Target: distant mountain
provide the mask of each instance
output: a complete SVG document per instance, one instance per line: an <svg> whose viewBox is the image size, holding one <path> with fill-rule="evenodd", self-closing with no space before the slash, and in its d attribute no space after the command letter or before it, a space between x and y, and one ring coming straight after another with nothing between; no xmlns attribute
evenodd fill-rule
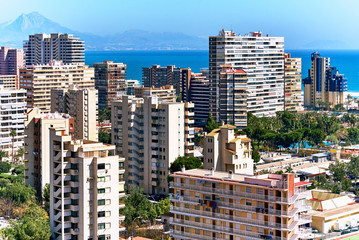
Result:
<svg viewBox="0 0 359 240"><path fill-rule="evenodd" d="M22 48L23 41L28 39L28 35L38 33L57 33L57 32L73 34L86 42L86 50L168 50L191 49L195 50L202 49L208 49L208 39L191 36L180 33L174 33L164 32L162 33L150 32L139 30L132 30L107 36L101 36L72 30L48 19L37 12L33 12L28 14L22 14L14 20L0 24L0 46L9 46L18 48Z"/></svg>

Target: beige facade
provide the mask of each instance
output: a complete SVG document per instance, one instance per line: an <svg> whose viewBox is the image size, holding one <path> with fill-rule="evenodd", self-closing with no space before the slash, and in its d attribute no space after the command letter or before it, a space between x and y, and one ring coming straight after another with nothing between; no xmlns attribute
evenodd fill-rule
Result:
<svg viewBox="0 0 359 240"><path fill-rule="evenodd" d="M169 102L160 102L157 97L153 97L137 98L133 96L123 96L122 101L116 101L112 103L112 143L116 145L117 154L125 157L125 178L127 186L134 185L142 187L145 193L152 194L163 193L168 194L168 186L167 177L169 173L168 170L171 164L178 156L191 155L193 151L191 147L194 131L193 126L190 122L193 117L193 112L190 105L185 105L185 103Z"/></svg>
<svg viewBox="0 0 359 240"><path fill-rule="evenodd" d="M143 86L139 88L135 88L134 91L134 95L139 98L143 98L147 96L156 96L161 99L162 102L176 102L176 91L173 87L172 85L165 85L167 86L162 86L157 88L153 86L151 87L145 87Z"/></svg>
<svg viewBox="0 0 359 240"><path fill-rule="evenodd" d="M97 117L97 106L98 108L97 99L97 90L93 88L81 89L73 85L66 89L60 88L51 90L51 112L67 113L74 118L75 124L74 129L75 127L74 136L77 139L84 139L96 141L98 140Z"/></svg>
<svg viewBox="0 0 359 240"><path fill-rule="evenodd" d="M45 185L50 183L50 140L50 128L59 128L65 129L65 133L70 135L74 130L74 121L68 114L48 113L42 115L40 109L29 109L26 115L27 117L25 124L25 165L25 183L30 185L36 189L38 195L42 197L42 192Z"/></svg>
<svg viewBox="0 0 359 240"><path fill-rule="evenodd" d="M224 125L216 129L211 132L205 136L204 145L204 156L203 165L205 169L213 169L217 171L231 171L235 173L245 174L249 175L253 175L253 161L251 151L251 140L245 135L237 135L233 132L237 127L230 125Z"/></svg>
<svg viewBox="0 0 359 240"><path fill-rule="evenodd" d="M50 226L52 234L55 239L119 239L119 183L119 162L122 162L118 156L114 155L115 146L87 140L72 140L71 136L66 134L65 129L59 128L52 128L50 131L50 172L51 176L50 183Z"/></svg>
<svg viewBox="0 0 359 240"><path fill-rule="evenodd" d="M301 94L302 83L301 64L301 58L290 58L290 54L286 54L284 64L284 101L284 110L289 111L295 111L293 112L303 111L303 102Z"/></svg>
<svg viewBox="0 0 359 240"><path fill-rule="evenodd" d="M20 69L20 88L27 89L27 108L39 108L42 112L46 113L50 112L51 102L50 103L51 97L50 98L51 89L62 88L68 88L72 85L76 85L79 89L90 88L94 88L94 69L90 68L86 65L67 65L57 61L53 61L48 64L32 66L25 69Z"/></svg>
<svg viewBox="0 0 359 240"><path fill-rule="evenodd" d="M170 197L173 204L171 211L174 215L172 222L171 236L175 239L202 239L206 240L219 239L264 239L283 240L287 239L294 240L305 238L306 234L311 233L311 229L305 228L311 221L311 217L305 213L311 208L306 203L306 199L311 193L305 189L309 182L302 182L292 174L269 174L254 176L243 175L199 169L185 170L172 174L173 180L170 187L174 190Z"/></svg>
<svg viewBox="0 0 359 240"><path fill-rule="evenodd" d="M19 89L19 76L17 75L0 75L0 86L3 86L4 89Z"/></svg>

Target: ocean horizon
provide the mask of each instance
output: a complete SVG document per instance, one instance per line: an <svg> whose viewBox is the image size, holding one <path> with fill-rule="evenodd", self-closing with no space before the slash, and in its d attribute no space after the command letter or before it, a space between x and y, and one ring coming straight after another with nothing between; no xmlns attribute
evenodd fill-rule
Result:
<svg viewBox="0 0 359 240"><path fill-rule="evenodd" d="M160 66L174 65L178 67L190 67L193 72L198 72L203 68L208 68L209 59L208 50L152 50L148 51L140 50L124 50L120 51L86 51L85 58L86 64L91 65L97 62L107 61L122 62L127 64L127 79L136 79L142 82L142 67L149 67L153 65L162 65ZM348 94L359 96L359 50L286 50L287 53L290 53L292 57L297 57L302 58L302 78L308 77L308 71L310 68L310 61L311 53L318 52L321 56L330 58L330 65L337 67L339 73L344 75L348 81Z"/></svg>

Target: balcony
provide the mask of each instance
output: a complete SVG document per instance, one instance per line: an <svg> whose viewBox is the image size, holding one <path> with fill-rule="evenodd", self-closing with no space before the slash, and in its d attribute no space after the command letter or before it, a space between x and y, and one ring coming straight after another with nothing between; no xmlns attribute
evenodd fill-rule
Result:
<svg viewBox="0 0 359 240"><path fill-rule="evenodd" d="M205 193L231 196L233 198L239 198L237 199L246 198L251 199L268 201L281 203L285 203L289 204L294 202L298 197L305 196L305 195L310 193L310 191L305 191L307 190L302 191L298 190L293 196L289 198L287 197L279 197L261 194L254 193L250 193L238 191L229 190L225 189L208 187L204 186L199 186L182 183L177 183L171 182L170 185L171 188L175 188L189 190L197 192L197 191ZM272 189L275 190L275 188Z"/></svg>
<svg viewBox="0 0 359 240"><path fill-rule="evenodd" d="M290 231L294 229L297 225L301 224L299 221L303 219L304 220L303 218L298 219L290 224L276 223L262 220L254 219L250 219L245 217L241 217L233 215L230 215L199 210L193 209L184 208L176 207L172 207L171 212L172 213L183 215L190 215L196 217L207 217L214 220L225 221L244 224L244 225L255 226L259 226L263 228L275 229L282 230Z"/></svg>

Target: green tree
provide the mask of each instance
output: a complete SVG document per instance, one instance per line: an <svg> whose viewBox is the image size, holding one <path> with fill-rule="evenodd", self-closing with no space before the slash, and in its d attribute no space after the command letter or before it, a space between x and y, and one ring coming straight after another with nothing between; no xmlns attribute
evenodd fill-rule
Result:
<svg viewBox="0 0 359 240"><path fill-rule="evenodd" d="M347 110L345 109L343 104L338 104L336 105L335 105L333 110L336 112L343 112Z"/></svg>
<svg viewBox="0 0 359 240"><path fill-rule="evenodd" d="M20 147L17 152L17 157L21 159L24 159L25 151L26 150L22 147Z"/></svg>
<svg viewBox="0 0 359 240"><path fill-rule="evenodd" d="M350 142L354 144L358 142L359 138L359 129L354 127L349 128L347 129L348 133L348 139Z"/></svg>
<svg viewBox="0 0 359 240"><path fill-rule="evenodd" d="M11 158L12 156L12 160L14 163L15 153L14 155L14 151L15 145L14 147L15 142L15 138L17 135L17 134L16 130L11 130L10 135L12 138L12 153Z"/></svg>
<svg viewBox="0 0 359 240"><path fill-rule="evenodd" d="M99 114L99 118L98 118L100 123L105 122L103 121L107 120L111 121L111 110L107 108L101 108L101 110L100 108L98 112Z"/></svg>
<svg viewBox="0 0 359 240"><path fill-rule="evenodd" d="M170 172L173 173L181 170L184 165L186 169L187 170L199 168L202 166L202 162L199 158L183 156L182 157L178 157L174 162L173 161L170 167Z"/></svg>
<svg viewBox="0 0 359 240"><path fill-rule="evenodd" d="M259 162L260 160L260 155L258 151L257 150L253 150L252 153L252 158L255 163Z"/></svg>
<svg viewBox="0 0 359 240"><path fill-rule="evenodd" d="M335 178L339 181L342 182L345 178L347 171L347 165L344 163L336 162L338 163L331 164L329 165L329 169L332 173Z"/></svg>
<svg viewBox="0 0 359 240"><path fill-rule="evenodd" d="M2 197L14 200L17 204L25 203L36 200L35 199L35 193L36 193L35 189L28 185L23 184L23 183L16 182L12 184L7 186L4 189L0 190L0 197Z"/></svg>
<svg viewBox="0 0 359 240"><path fill-rule="evenodd" d="M47 183L44 187L43 189L42 198L43 206L46 212L49 213L50 203L50 184Z"/></svg>
<svg viewBox="0 0 359 240"><path fill-rule="evenodd" d="M3 160L3 158L8 157L8 154L4 151L0 150L0 162L4 161Z"/></svg>
<svg viewBox="0 0 359 240"><path fill-rule="evenodd" d="M7 179L2 179L1 177L0 182L0 189L7 187L10 183L11 182Z"/></svg>
<svg viewBox="0 0 359 240"><path fill-rule="evenodd" d="M355 185L353 186L357 186L357 179L359 176L359 157L352 157L350 162L349 163L348 170L349 168L349 173L354 176ZM355 187L356 195L358 195L358 189L356 188Z"/></svg>
<svg viewBox="0 0 359 240"><path fill-rule="evenodd" d="M99 141L104 143L111 144L111 134L109 132L100 130L99 133Z"/></svg>
<svg viewBox="0 0 359 240"><path fill-rule="evenodd" d="M28 206L28 208L24 215L19 219L21 220L16 220L10 221L10 227L4 229L3 232L5 239L30 240L46 240L50 239L51 234L49 220L47 213L40 207L33 203Z"/></svg>
<svg viewBox="0 0 359 240"><path fill-rule="evenodd" d="M12 171L13 174L20 175L24 175L25 167L23 164L19 164L21 165L16 165Z"/></svg>
<svg viewBox="0 0 359 240"><path fill-rule="evenodd" d="M10 171L11 167L12 166L8 163L4 162L0 162L0 174L3 173L8 173Z"/></svg>
<svg viewBox="0 0 359 240"><path fill-rule="evenodd" d="M132 187L130 190L129 194L125 201L125 207L123 211L125 218L124 222L127 227L131 226L133 225L135 220L137 219L144 220L154 220L157 216L156 210L155 209L152 203L148 200L146 195L143 194L143 190L141 188L137 187Z"/></svg>
<svg viewBox="0 0 359 240"><path fill-rule="evenodd" d="M316 145L317 146L323 142L325 138L323 130L317 129L315 129L310 131L310 135L309 137L310 141Z"/></svg>
<svg viewBox="0 0 359 240"><path fill-rule="evenodd" d="M204 131L208 133L209 133L213 130L219 127L221 125L217 123L216 123L213 118L211 114L211 112L208 117L207 122L204 128Z"/></svg>
<svg viewBox="0 0 359 240"><path fill-rule="evenodd" d="M292 167L288 166L286 169L286 173L293 173L293 171Z"/></svg>
<svg viewBox="0 0 359 240"><path fill-rule="evenodd" d="M163 199L158 203L155 205L155 208L157 216L161 216L162 214L169 213L170 211L171 202L169 198L164 198L166 199Z"/></svg>

